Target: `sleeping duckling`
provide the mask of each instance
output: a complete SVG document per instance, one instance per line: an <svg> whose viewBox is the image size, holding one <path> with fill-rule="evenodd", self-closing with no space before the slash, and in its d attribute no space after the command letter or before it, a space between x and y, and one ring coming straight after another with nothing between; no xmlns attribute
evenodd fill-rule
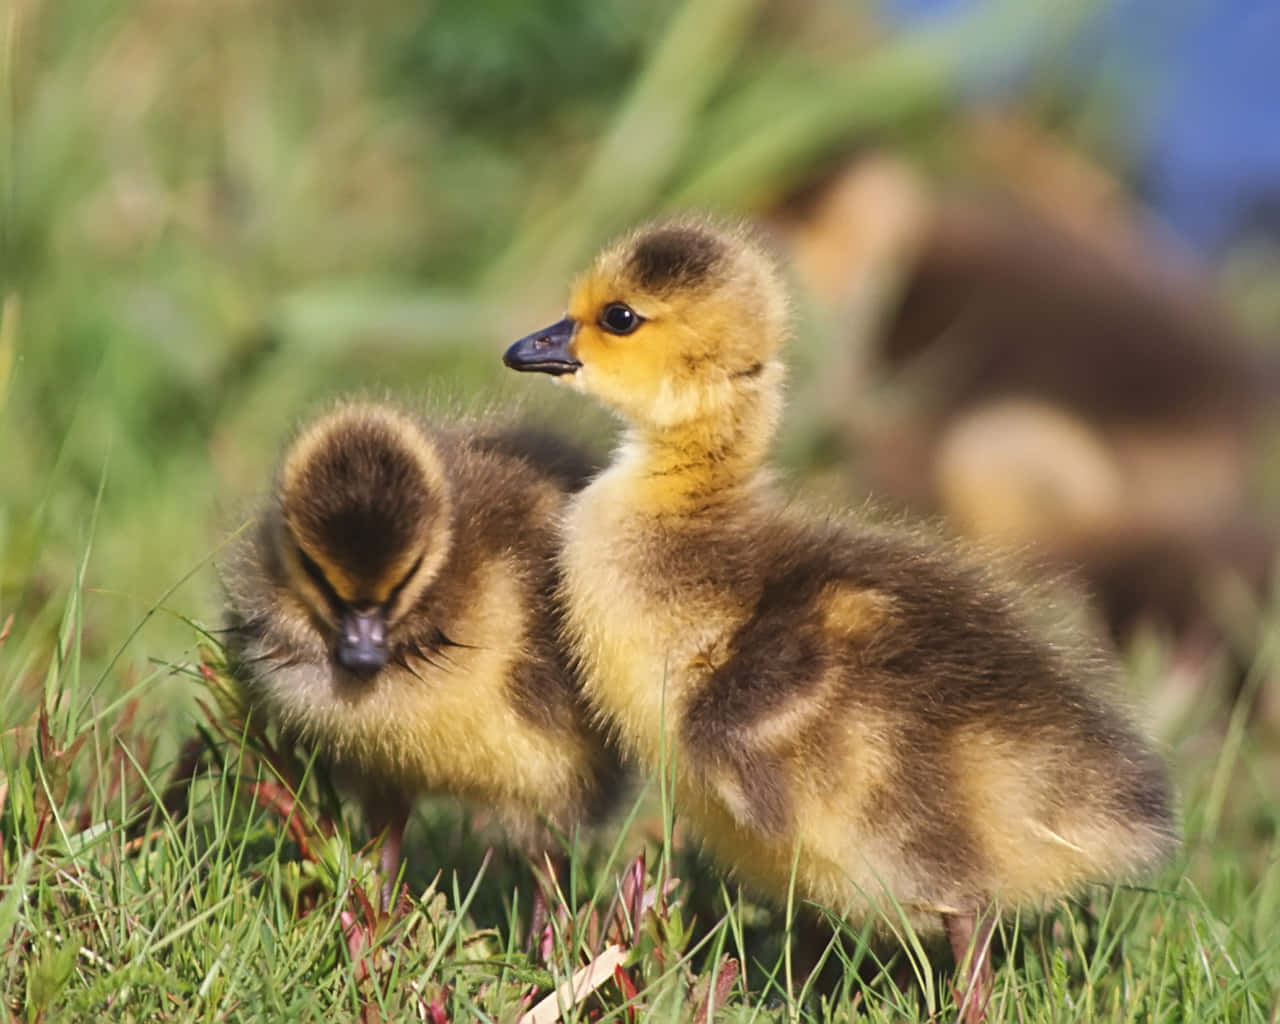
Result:
<svg viewBox="0 0 1280 1024"><path fill-rule="evenodd" d="M1099 687L1110 667L1077 644L1053 640L987 570L949 548L887 528L805 517L774 489L764 462L781 409L787 299L771 260L747 233L693 218L645 226L606 249L574 287L565 319L514 343L503 358L512 369L550 373L619 412L627 430L610 466L569 502L560 534L566 630L583 668L586 695L629 754L649 768L674 770L676 806L718 861L747 883L781 901L795 872L796 894L859 919L877 910L892 921L897 903L921 932L945 932L959 964L968 962L963 1016L981 1020L991 980L986 947L996 914L1152 866L1176 842L1165 766Z"/></svg>
<svg viewBox="0 0 1280 1024"><path fill-rule="evenodd" d="M226 572L232 645L250 701L297 740L317 751L360 796L373 833L385 832L380 868L389 887L398 870L402 835L414 796L428 791L451 794L492 809L528 853L551 849L548 825L566 832L604 811L617 779L617 761L590 723L576 677L558 643L559 615L554 601L554 526L569 483L585 481L588 463L572 446L549 435L503 429L429 428L403 412L382 404L345 404L307 426L288 447L279 470L273 496Z"/></svg>

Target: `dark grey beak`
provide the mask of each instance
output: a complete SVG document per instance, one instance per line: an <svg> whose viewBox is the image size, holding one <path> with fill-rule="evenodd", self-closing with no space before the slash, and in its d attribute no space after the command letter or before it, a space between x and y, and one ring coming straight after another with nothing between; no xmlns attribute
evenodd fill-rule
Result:
<svg viewBox="0 0 1280 1024"><path fill-rule="evenodd" d="M548 373L556 376L573 373L582 366L581 362L571 354L569 348L578 326L572 318L566 317L555 324L521 338L508 348L503 357L506 366L519 371Z"/></svg>
<svg viewBox="0 0 1280 1024"><path fill-rule="evenodd" d="M388 657L386 642L386 624L382 611L360 612L349 608L343 615L337 649L337 659L344 668L363 677L371 676L386 665Z"/></svg>

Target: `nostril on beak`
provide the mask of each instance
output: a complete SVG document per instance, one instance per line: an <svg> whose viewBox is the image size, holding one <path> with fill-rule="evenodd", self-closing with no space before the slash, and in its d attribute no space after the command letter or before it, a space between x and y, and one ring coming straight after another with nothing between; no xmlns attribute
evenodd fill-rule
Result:
<svg viewBox="0 0 1280 1024"><path fill-rule="evenodd" d="M570 351L578 324L568 316L557 323L527 335L511 345L504 354L503 361L509 367L516 370L543 372L558 376L575 372L582 364Z"/></svg>
<svg viewBox="0 0 1280 1024"><path fill-rule="evenodd" d="M386 624L381 611L363 613L350 610L343 617L337 650L337 660L342 667L360 676L370 676L386 665L388 657L386 645Z"/></svg>

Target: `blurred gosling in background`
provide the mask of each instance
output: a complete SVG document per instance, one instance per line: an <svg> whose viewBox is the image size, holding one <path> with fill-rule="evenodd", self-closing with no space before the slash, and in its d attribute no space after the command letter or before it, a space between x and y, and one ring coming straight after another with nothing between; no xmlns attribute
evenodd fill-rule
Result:
<svg viewBox="0 0 1280 1024"><path fill-rule="evenodd" d="M1234 705L1265 648L1280 537L1266 500L1266 454L1280 416L1280 357L1274 341L1234 317L1212 276L1169 251L1108 172L1022 125L996 118L974 131L976 149L1000 157L1003 174L980 189L935 185L908 160L886 151L861 153L798 195L775 216L774 224L794 254L798 280L829 323L833 343L821 355L824 427L843 442L854 502L866 493L945 519L956 532L1018 554L1029 572L1074 576L1121 647L1150 634L1160 639L1171 662L1157 700L1167 727L1193 708L1204 708L1208 684L1225 676L1223 695ZM1280 688L1260 688L1254 708L1259 724L1280 731Z"/></svg>

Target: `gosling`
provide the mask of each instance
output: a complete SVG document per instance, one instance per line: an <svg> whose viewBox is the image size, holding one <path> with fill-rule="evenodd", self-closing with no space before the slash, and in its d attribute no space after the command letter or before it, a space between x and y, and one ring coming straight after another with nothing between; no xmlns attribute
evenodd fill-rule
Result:
<svg viewBox="0 0 1280 1024"><path fill-rule="evenodd" d="M354 403L341 406L306 426L284 453L270 501L226 568L230 647L250 703L297 741L317 752L359 797L372 833L384 835L380 858L386 903L399 868L403 833L414 797L427 792L451 795L494 810L517 844L536 859L554 850L554 833L595 821L609 805L619 780L618 759L593 725L570 661L559 644L560 614L555 600L554 527L569 485L587 479L587 460L574 447L547 434L503 429L433 428L386 404Z"/></svg>
<svg viewBox="0 0 1280 1024"><path fill-rule="evenodd" d="M746 230L685 217L641 228L605 249L573 288L566 318L513 344L503 359L514 370L546 372L599 399L622 418L626 432L610 466L569 502L561 530L562 595L568 636L583 669L585 694L629 755L649 769L674 771L676 806L715 859L749 885L782 902L794 876L797 895L857 919L894 920L900 906L918 931L945 934L961 968L961 1016L981 1021L992 982L987 944L997 915L1156 865L1176 842L1165 766L1104 691L1111 667L1080 643L1052 638L990 572L950 548L893 529L805 516L774 488L765 461L782 405L787 298L772 261Z"/></svg>

